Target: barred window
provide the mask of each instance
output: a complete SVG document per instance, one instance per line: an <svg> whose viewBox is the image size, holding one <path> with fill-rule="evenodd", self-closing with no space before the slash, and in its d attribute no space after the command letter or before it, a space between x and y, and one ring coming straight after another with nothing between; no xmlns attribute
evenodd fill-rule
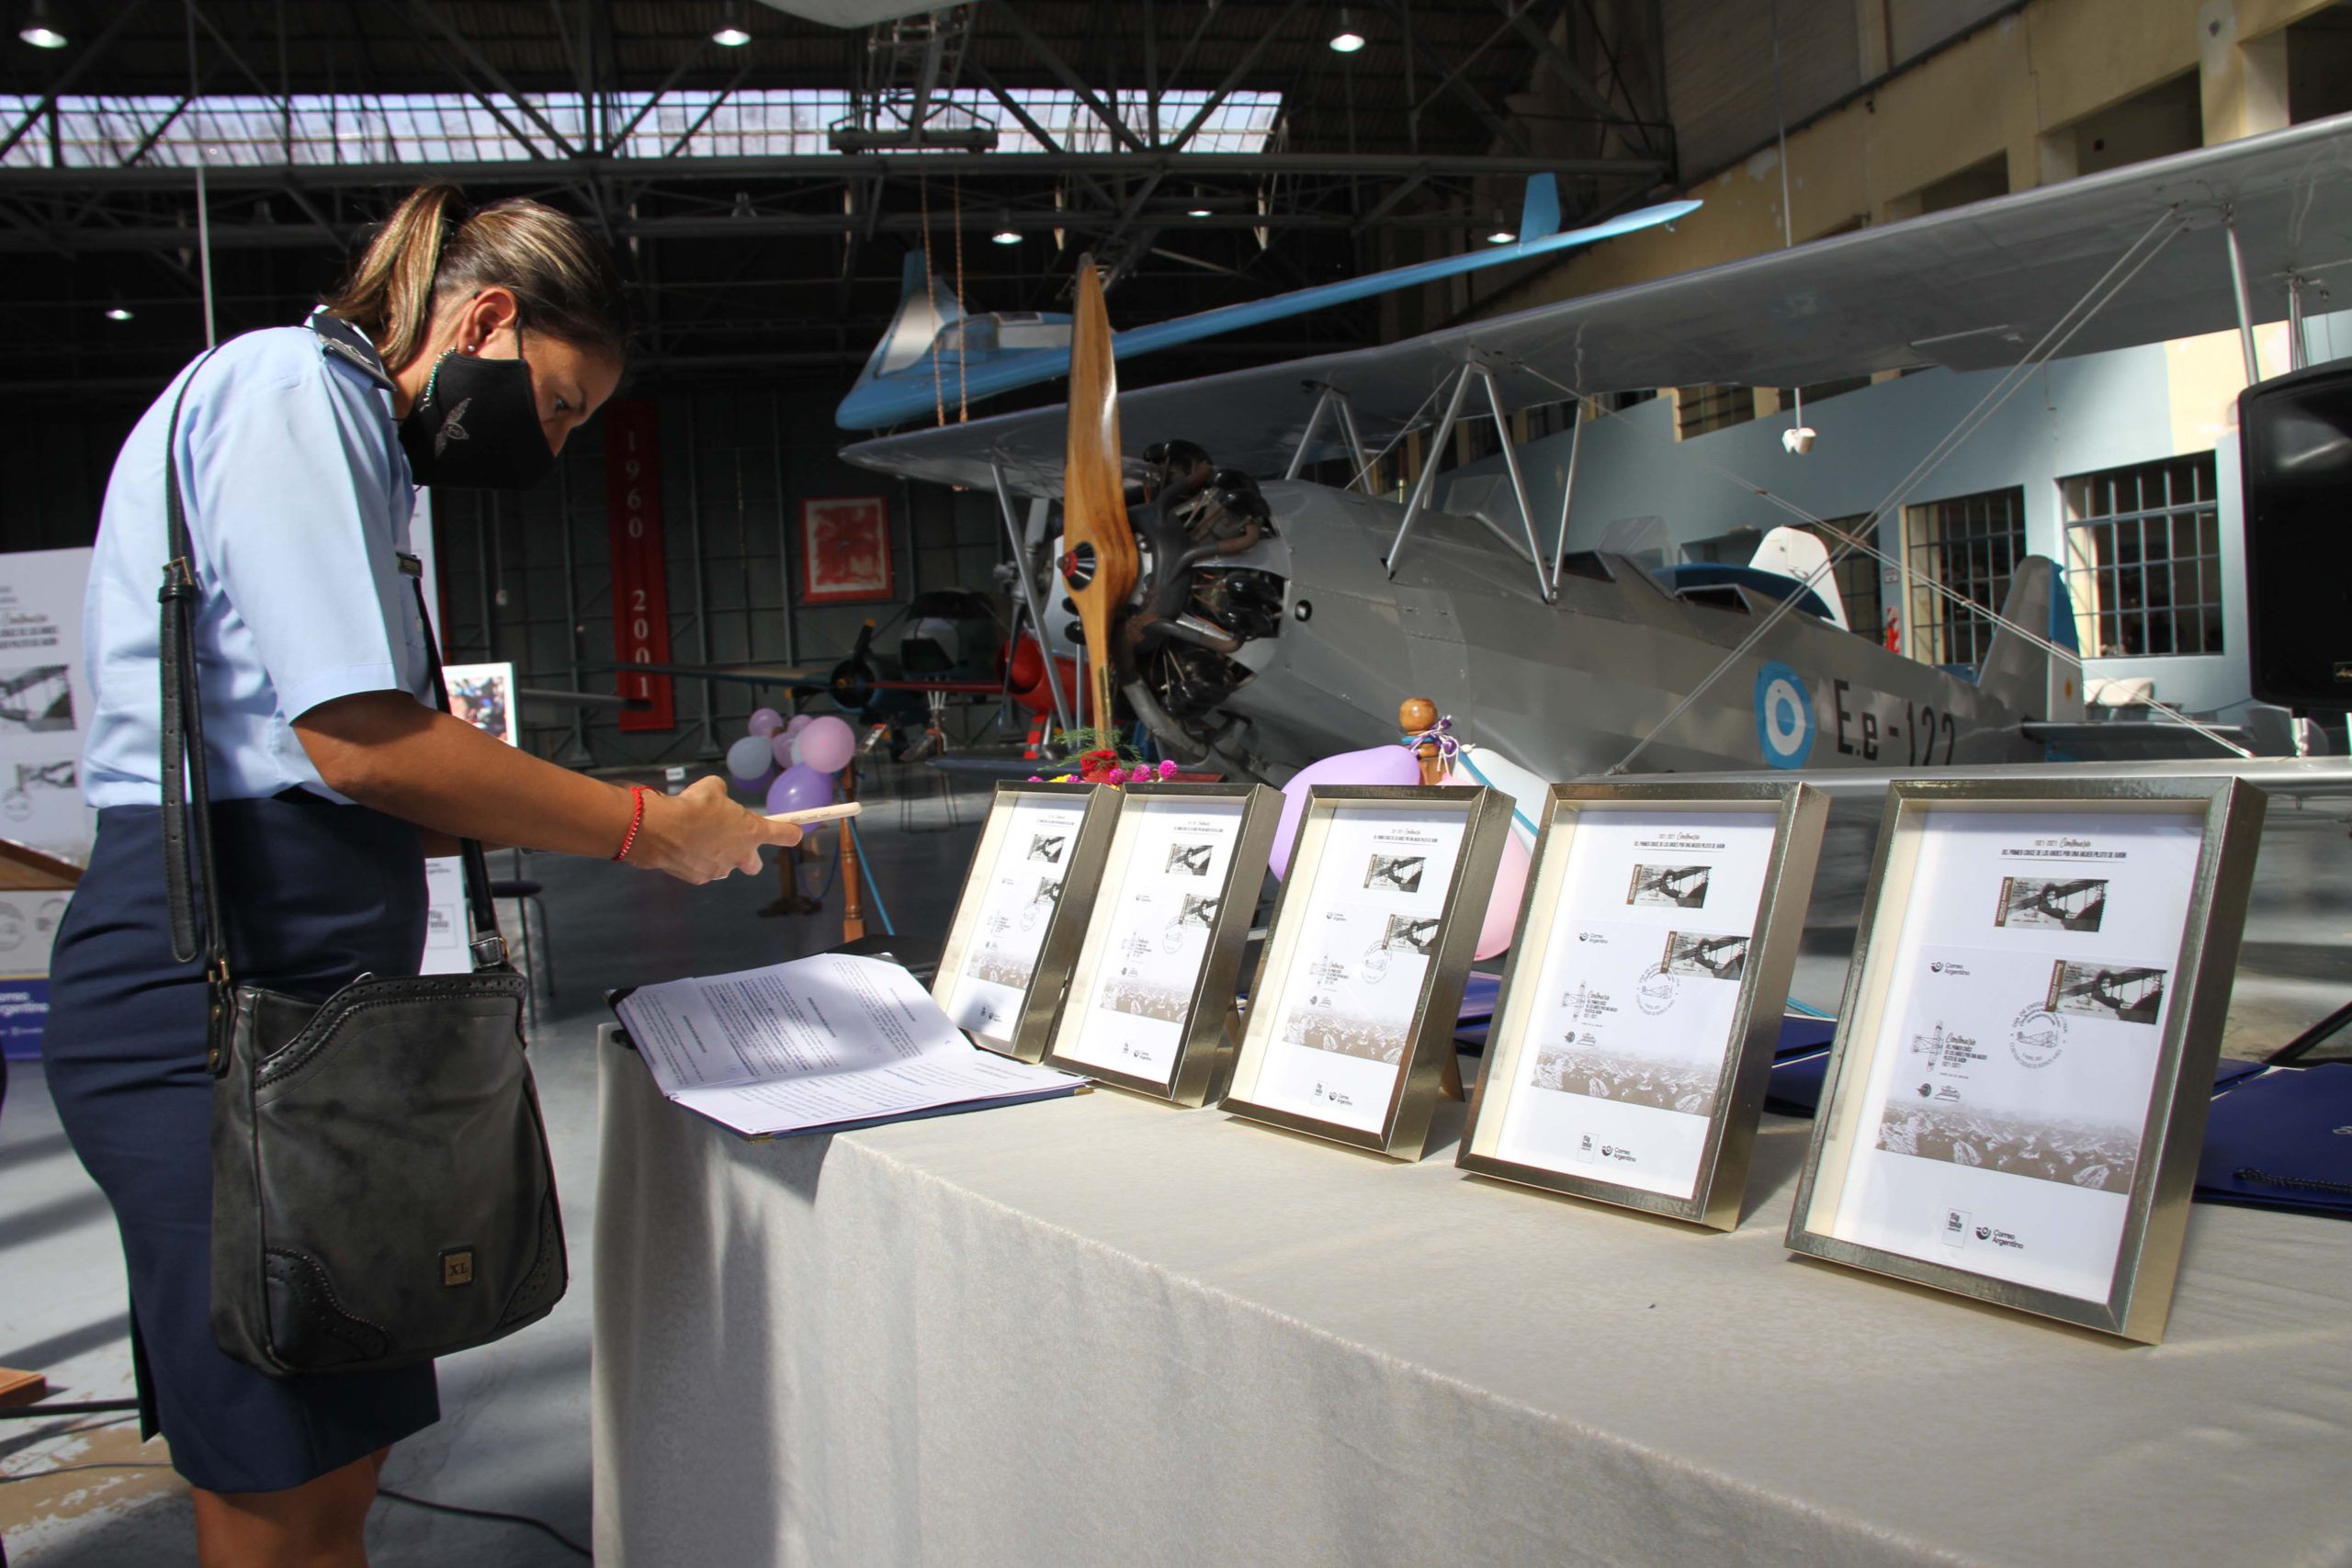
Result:
<svg viewBox="0 0 2352 1568"><path fill-rule="evenodd" d="M2219 526L2213 456L2206 453L2062 480L2066 516L2067 574L2085 657L2117 658L2217 654L2223 651Z"/></svg>
<svg viewBox="0 0 2352 1568"><path fill-rule="evenodd" d="M1905 508L1905 551L1906 566L1915 576L1909 589L1912 654L1927 663L1980 665L1992 639L1995 614L2006 599L2016 563L2026 554L2023 489L2014 487ZM1930 582L1960 596L1961 603L1933 591Z"/></svg>
<svg viewBox="0 0 2352 1568"><path fill-rule="evenodd" d="M1755 389L1746 386L1710 386L1679 388L1677 401L1677 435L1681 440L1750 421L1755 417Z"/></svg>

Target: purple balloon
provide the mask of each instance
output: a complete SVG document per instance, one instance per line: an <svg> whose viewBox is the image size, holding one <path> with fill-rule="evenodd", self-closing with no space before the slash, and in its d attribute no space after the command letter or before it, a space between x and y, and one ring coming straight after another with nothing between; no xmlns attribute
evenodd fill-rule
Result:
<svg viewBox="0 0 2352 1568"><path fill-rule="evenodd" d="M797 740L789 731L776 733L768 742L775 763L779 768L789 769L798 761L795 754Z"/></svg>
<svg viewBox="0 0 2352 1568"><path fill-rule="evenodd" d="M768 790L764 807L770 815L811 809L832 803L834 785L832 778L804 765L794 765L781 773Z"/></svg>
<svg viewBox="0 0 2352 1568"><path fill-rule="evenodd" d="M789 736L797 736L813 722L815 716L805 714L795 714L785 726L781 733Z"/></svg>
<svg viewBox="0 0 2352 1568"><path fill-rule="evenodd" d="M747 727L748 735L763 739L773 737L784 728L785 721L782 715L773 708L763 707L754 710L749 716Z"/></svg>
<svg viewBox="0 0 2352 1568"><path fill-rule="evenodd" d="M829 715L815 718L797 738L801 763L821 773L830 774L837 773L850 762L855 752L855 732L841 718Z"/></svg>
<svg viewBox="0 0 2352 1568"><path fill-rule="evenodd" d="M1278 878L1285 875L1307 800L1308 791L1316 785L1416 785L1420 780L1419 761L1408 748L1393 743L1363 750L1331 756L1303 769L1283 786L1283 802L1269 865Z"/></svg>

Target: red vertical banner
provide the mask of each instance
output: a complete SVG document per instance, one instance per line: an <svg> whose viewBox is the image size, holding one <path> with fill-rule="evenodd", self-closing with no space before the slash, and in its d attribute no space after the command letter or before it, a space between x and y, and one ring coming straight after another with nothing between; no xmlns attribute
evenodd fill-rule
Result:
<svg viewBox="0 0 2352 1568"><path fill-rule="evenodd" d="M609 533L616 659L626 664L668 664L671 657L660 477L658 413L650 399L615 400L605 409ZM627 671L620 675L620 695L650 702L650 707L624 708L617 718L623 731L667 730L674 728L673 683L671 677Z"/></svg>

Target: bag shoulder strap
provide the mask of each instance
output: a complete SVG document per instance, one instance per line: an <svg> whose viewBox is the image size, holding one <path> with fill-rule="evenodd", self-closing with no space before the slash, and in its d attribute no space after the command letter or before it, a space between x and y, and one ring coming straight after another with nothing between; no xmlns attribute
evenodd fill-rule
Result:
<svg viewBox="0 0 2352 1568"><path fill-rule="evenodd" d="M187 392L216 349L209 350L183 380L173 405L164 446L167 559L158 597L162 608L159 638L162 823L173 956L179 963L200 959L216 987L226 987L229 977L209 810L209 782L193 631L202 604L178 473L176 435ZM192 848L205 907L200 936L196 923L189 855Z"/></svg>
<svg viewBox="0 0 2352 1568"><path fill-rule="evenodd" d="M175 962L201 961L220 1002L232 984L209 811L209 781L195 633L202 599L178 473L176 435L188 389L218 347L206 353L183 381L173 405L165 440L165 515L168 556L158 597L162 607L159 642L162 822L172 949ZM461 846L468 898L474 927L477 965L500 964L504 958L484 854L478 840L466 839ZM442 712L449 707L437 642L423 593L421 571L409 570L413 558L402 558L402 571L411 578L427 650L433 693ZM201 884L202 926L198 926L193 883Z"/></svg>

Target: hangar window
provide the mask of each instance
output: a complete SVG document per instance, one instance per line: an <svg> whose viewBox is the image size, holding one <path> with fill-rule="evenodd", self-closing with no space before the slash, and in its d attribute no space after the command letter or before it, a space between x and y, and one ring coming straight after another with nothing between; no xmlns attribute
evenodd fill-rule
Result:
<svg viewBox="0 0 2352 1568"><path fill-rule="evenodd" d="M2023 489L2014 487L1908 507L1905 510L1905 558L1914 578L1909 590L1911 655L1933 665L1981 665L1994 629L1993 615L2007 597L2016 562L2026 554ZM1937 592L1931 583L1959 596L1958 601Z"/></svg>
<svg viewBox="0 0 2352 1568"><path fill-rule="evenodd" d="M1748 386L1711 385L1679 389L1677 395L1677 432L1679 440L1689 438L1753 420L1755 416L1755 391Z"/></svg>
<svg viewBox="0 0 2352 1568"><path fill-rule="evenodd" d="M2081 647L2086 657L2120 658L2211 654L2223 652L2219 523L2213 456L2205 453L2062 480L2066 517L2066 565Z"/></svg>
<svg viewBox="0 0 2352 1568"><path fill-rule="evenodd" d="M775 89L610 93L592 100L576 92L482 96L453 93L208 95L189 102L175 95L61 95L54 103L54 135L25 135L0 160L10 167L193 166L199 154L208 164L255 166L512 161L558 153L556 136L574 149L609 145L613 156L631 158L813 155L830 152L829 130L851 115L850 96L839 89ZM1236 91L1210 108L1186 153L1253 153L1266 150L1283 106L1279 91ZM1111 151L1113 132L1070 91L1016 87L1008 94L1068 152ZM1001 152L1045 152L1033 134L997 100L977 89L957 89L939 112L959 123L996 126ZM1163 92L1158 106L1162 123L1185 124L1211 100L1206 89ZM50 111L40 96L0 94L0 115L12 126ZM1142 94L1116 95L1130 124L1146 113Z"/></svg>

